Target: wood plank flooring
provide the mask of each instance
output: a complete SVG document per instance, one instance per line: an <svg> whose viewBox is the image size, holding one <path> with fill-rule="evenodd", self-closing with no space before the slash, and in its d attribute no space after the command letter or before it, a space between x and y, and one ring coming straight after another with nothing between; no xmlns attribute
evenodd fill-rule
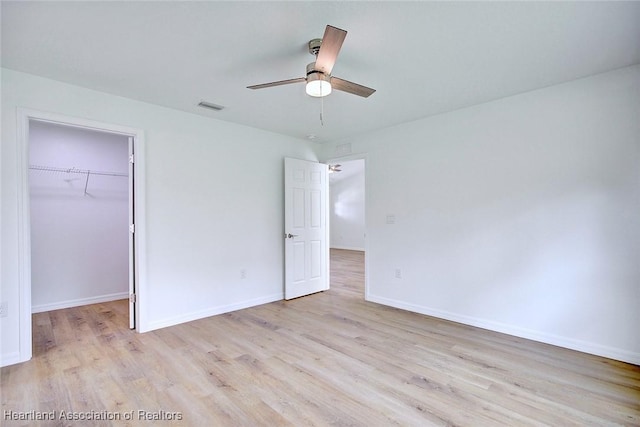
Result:
<svg viewBox="0 0 640 427"><path fill-rule="evenodd" d="M42 313L33 315L34 356L31 361L1 369L2 425L75 425L118 426L133 425L228 426L417 426L440 425L481 426L577 426L640 425L640 367L378 305L364 301L362 252L332 250L332 290L295 300L272 303L143 334L127 330L127 302L121 301ZM32 411L56 412L54 421L11 420L6 417ZM80 421L59 420L63 410L66 417L121 418L117 420Z"/></svg>

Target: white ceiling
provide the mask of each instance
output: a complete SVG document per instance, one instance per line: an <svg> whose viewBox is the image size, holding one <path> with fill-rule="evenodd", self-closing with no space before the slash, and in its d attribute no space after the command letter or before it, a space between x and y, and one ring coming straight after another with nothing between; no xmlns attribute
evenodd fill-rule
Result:
<svg viewBox="0 0 640 427"><path fill-rule="evenodd" d="M267 2L54 2L2 1L2 66L126 97L301 138L314 134L317 142L325 142L623 67L640 63L640 2ZM245 88L249 85L304 76L306 64L314 60L305 47L310 39L322 36L327 23L349 31L332 74L378 90L367 99L337 91L324 99L324 126L320 125L321 100L305 96L303 84L276 87L254 91ZM195 106L202 99L227 107L221 112L207 111Z"/></svg>

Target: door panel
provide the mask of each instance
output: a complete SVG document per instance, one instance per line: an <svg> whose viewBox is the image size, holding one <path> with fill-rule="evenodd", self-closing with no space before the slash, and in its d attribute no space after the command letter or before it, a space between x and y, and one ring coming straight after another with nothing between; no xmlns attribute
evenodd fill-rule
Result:
<svg viewBox="0 0 640 427"><path fill-rule="evenodd" d="M329 289L328 212L327 198L328 192L327 165L301 160L285 158L285 298L290 299Z"/></svg>
<svg viewBox="0 0 640 427"><path fill-rule="evenodd" d="M311 267L310 276L313 279L319 278L322 273L322 241L315 240L310 242L311 253L310 256Z"/></svg>
<svg viewBox="0 0 640 427"><path fill-rule="evenodd" d="M305 194L304 189L297 188L293 188L293 226L297 229L304 228L305 220Z"/></svg>

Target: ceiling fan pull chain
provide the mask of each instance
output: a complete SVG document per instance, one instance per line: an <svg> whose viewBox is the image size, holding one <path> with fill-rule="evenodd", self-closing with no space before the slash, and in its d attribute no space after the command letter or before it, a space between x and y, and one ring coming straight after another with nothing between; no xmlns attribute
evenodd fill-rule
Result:
<svg viewBox="0 0 640 427"><path fill-rule="evenodd" d="M324 126L323 119L323 101L324 97L321 96L320 98L321 102L321 106L320 119L321 126ZM320 90L321 92L322 90L322 85Z"/></svg>

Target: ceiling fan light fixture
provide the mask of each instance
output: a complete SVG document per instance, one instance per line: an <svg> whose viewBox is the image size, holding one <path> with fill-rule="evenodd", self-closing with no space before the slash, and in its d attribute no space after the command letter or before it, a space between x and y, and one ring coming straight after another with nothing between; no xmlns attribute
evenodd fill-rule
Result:
<svg viewBox="0 0 640 427"><path fill-rule="evenodd" d="M332 91L332 89L330 81L330 77L322 73L318 72L313 72L307 75L306 92L309 96L316 97L323 97L329 95Z"/></svg>
<svg viewBox="0 0 640 427"><path fill-rule="evenodd" d="M336 61L339 52L346 36L347 31L328 25L327 25L322 39L314 39L308 42L309 53L315 56L315 61L306 66L306 77L295 78L248 86L246 87L253 90L304 82L306 83L306 92L309 96L316 97L323 97L329 95L333 89L367 98L376 90L336 77L332 77L332 71Z"/></svg>

